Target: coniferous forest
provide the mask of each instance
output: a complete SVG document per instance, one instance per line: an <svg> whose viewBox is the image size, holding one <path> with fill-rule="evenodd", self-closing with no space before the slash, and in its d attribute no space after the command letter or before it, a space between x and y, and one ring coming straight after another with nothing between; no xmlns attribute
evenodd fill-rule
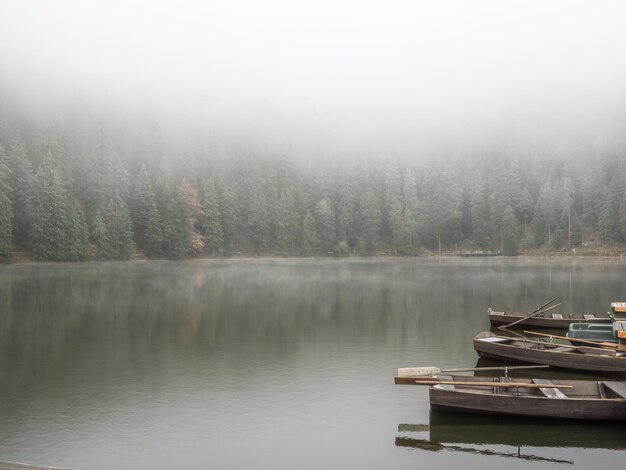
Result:
<svg viewBox="0 0 626 470"><path fill-rule="evenodd" d="M511 136L460 148L442 145L414 154L386 155L382 152L353 152L345 158L302 159L296 152L270 152L239 144L217 145L210 135L171 138L157 124L131 123L111 118L36 117L21 106L3 106L0 113L0 255L5 262L21 258L45 261L124 260L133 257L178 259L186 257L243 255L304 256L387 255L410 256L432 253L479 251L513 255L537 250L567 252L595 246L618 246L626 241L626 146L618 133L558 136L542 140Z"/></svg>

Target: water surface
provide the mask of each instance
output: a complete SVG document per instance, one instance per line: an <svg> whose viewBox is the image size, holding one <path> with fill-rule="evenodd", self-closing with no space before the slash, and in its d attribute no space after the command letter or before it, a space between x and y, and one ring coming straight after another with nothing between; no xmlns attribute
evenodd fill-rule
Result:
<svg viewBox="0 0 626 470"><path fill-rule="evenodd" d="M608 311L610 301L625 300L626 264L619 261L587 260L419 260L257 260L101 263L0 266L0 460L87 469L190 468L250 469L437 468L467 467L484 469L562 467L619 466L623 463L626 434L622 427L571 425L430 415L426 388L392 385L396 367L431 365L442 367L473 367L478 363L471 339L476 333L489 328L486 308L531 310L557 295L563 304L557 311Z"/></svg>

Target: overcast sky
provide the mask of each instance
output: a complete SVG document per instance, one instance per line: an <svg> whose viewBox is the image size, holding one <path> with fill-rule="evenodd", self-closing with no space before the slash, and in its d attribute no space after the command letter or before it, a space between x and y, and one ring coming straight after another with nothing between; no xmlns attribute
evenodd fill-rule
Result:
<svg viewBox="0 0 626 470"><path fill-rule="evenodd" d="M203 121L209 126L248 128L273 134L305 132L317 138L359 139L371 135L383 140L449 130L493 128L503 122L554 122L566 116L571 122L606 121L623 112L626 101L626 5L623 1L475 0L446 1L362 0L226 0L222 1L160 0L0 0L0 71L3 81L44 102L52 96L115 104L123 109L141 110L177 124Z"/></svg>

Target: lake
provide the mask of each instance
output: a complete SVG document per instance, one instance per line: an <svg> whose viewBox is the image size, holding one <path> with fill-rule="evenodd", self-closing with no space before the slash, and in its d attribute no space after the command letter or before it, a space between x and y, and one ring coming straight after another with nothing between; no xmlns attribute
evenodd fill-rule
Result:
<svg viewBox="0 0 626 470"><path fill-rule="evenodd" d="M489 328L486 309L531 310L557 296L563 305L554 311L607 312L611 301L626 301L626 263L619 260L575 259L443 259L351 260L205 260L174 262L134 262L0 266L0 460L81 469L134 469L209 468L230 469L461 468L499 469L610 466L623 466L626 437L624 426L585 425L451 415L429 412L427 387L394 386L393 377L398 366L476 367L478 358L472 347L472 336Z"/></svg>

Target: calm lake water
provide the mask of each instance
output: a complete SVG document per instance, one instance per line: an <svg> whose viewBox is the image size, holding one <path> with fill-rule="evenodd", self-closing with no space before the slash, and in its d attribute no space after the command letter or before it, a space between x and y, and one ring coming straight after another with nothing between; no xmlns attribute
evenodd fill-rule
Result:
<svg viewBox="0 0 626 470"><path fill-rule="evenodd" d="M557 295L563 304L557 311L607 312L611 301L626 300L626 262L587 260L258 260L102 263L0 266L0 460L83 469L144 469L202 468L229 469L359 469L472 468L489 469L622 467L626 456L625 426L579 425L430 414L427 388L393 385L395 368L408 366L475 367L478 360L472 346L472 336L489 328L486 308L531 310Z"/></svg>

